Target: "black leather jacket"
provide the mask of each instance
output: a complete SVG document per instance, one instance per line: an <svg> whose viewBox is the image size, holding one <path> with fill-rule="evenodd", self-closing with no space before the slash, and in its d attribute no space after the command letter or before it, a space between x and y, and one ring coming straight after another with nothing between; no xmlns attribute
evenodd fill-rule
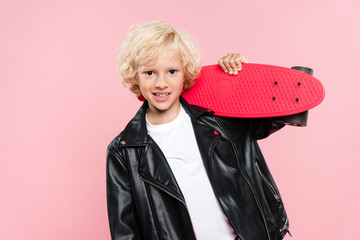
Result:
<svg viewBox="0 0 360 240"><path fill-rule="evenodd" d="M268 136L275 131L283 127L284 123L270 119L239 119L214 116L211 111L189 105L181 97L181 103L191 118L199 149L211 184L223 210L236 234L243 240L282 239L288 230L288 221L281 197L267 166L258 145L257 140ZM108 213L112 240L128 239L165 240L191 240L196 239L185 201L180 189L162 152L152 138L148 135L146 127L145 116L148 105L146 101L133 119L128 124L123 132L112 141L108 147L107 164L107 191Z"/></svg>

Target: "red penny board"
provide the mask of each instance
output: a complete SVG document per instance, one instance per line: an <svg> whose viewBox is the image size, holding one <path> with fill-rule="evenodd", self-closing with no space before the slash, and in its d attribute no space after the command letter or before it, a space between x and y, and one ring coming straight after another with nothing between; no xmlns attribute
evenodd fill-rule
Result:
<svg viewBox="0 0 360 240"><path fill-rule="evenodd" d="M242 65L242 70L236 75L230 75L226 73L217 65L203 66L200 74L192 88L184 92L182 96L191 104L213 110L216 115L230 117L257 118L284 116L300 113L310 109L321 103L325 95L324 89L320 81L310 75L300 71L288 68L269 65L247 63Z"/></svg>

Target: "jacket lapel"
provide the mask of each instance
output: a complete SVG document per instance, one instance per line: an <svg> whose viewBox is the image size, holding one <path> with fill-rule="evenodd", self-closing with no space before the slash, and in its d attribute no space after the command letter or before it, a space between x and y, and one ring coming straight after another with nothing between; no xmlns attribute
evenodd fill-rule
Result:
<svg viewBox="0 0 360 240"><path fill-rule="evenodd" d="M210 124L204 124L199 121L199 117L204 114L214 115L214 111L196 106L190 107L188 103L182 98L180 100L183 106L191 118L192 119L193 127L198 146L204 165L208 173L210 172L209 165L209 161L211 153L220 137L219 133L207 125Z"/></svg>
<svg viewBox="0 0 360 240"><path fill-rule="evenodd" d="M145 118L148 107L147 101L146 100L142 106L134 117L126 127L121 138L123 147L131 148L135 148L137 156L135 159L138 159L138 172L141 179L154 186L166 192L176 198L184 202L184 198L174 176L168 163L163 153L154 140L148 135Z"/></svg>
<svg viewBox="0 0 360 240"><path fill-rule="evenodd" d="M145 118L148 107L147 101L146 100L135 116L129 123L124 130L121 138L123 146L129 148L135 147L138 157L135 159L140 159L138 163L138 171L141 179L158 188L166 192L181 201L186 202L168 163L164 155L154 140L148 135ZM205 109L189 107L188 103L180 96L180 101L184 108L192 119L195 134L200 152L206 168L208 166L207 162L208 156L211 152L212 146L219 137L214 132L214 130L196 121L203 113L211 114L214 113Z"/></svg>
<svg viewBox="0 0 360 240"><path fill-rule="evenodd" d="M220 136L218 132L202 124L195 121L193 121L193 127L199 150L205 167L208 174L210 171L209 166L209 162L211 157L212 151L214 148Z"/></svg>
<svg viewBox="0 0 360 240"><path fill-rule="evenodd" d="M145 152L139 163L139 172L141 179L158 188L166 192L184 203L185 201L180 189L169 165L164 155L161 150L155 142L151 137L149 137L148 144L145 150Z"/></svg>

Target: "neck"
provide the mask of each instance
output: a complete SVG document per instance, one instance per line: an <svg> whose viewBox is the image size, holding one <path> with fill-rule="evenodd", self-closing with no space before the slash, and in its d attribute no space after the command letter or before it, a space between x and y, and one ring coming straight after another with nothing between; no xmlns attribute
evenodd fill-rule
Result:
<svg viewBox="0 0 360 240"><path fill-rule="evenodd" d="M176 107L171 109L171 111L168 110L164 111L159 110L155 108L149 106L148 112L146 117L148 122L153 125L159 125L168 123L174 120L178 115L180 111L180 103L178 103Z"/></svg>

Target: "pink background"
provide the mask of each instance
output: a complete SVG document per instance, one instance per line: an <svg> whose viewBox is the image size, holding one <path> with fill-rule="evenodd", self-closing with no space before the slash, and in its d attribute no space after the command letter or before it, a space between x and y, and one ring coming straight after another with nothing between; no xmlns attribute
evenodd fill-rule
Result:
<svg viewBox="0 0 360 240"><path fill-rule="evenodd" d="M200 47L204 64L213 64L220 57L230 51L240 51L252 62L284 66L303 65L314 68L314 75L323 82L327 94L323 104L310 111L308 128L288 127L260 143L286 204L294 239L360 239L359 225L360 163L359 125L360 119L359 105L360 71L360 4L359 0L295 1L282 0L264 1L224 0L220 1L193 0L177 1L161 0L149 1L81 0L50 1L0 0L0 110L0 239L51 239L55 240L100 239L110 239L107 220L105 184L105 158L107 145L124 127L137 110L140 104L127 89L123 88L115 69L115 52L131 24L157 19L161 19L189 32Z"/></svg>

